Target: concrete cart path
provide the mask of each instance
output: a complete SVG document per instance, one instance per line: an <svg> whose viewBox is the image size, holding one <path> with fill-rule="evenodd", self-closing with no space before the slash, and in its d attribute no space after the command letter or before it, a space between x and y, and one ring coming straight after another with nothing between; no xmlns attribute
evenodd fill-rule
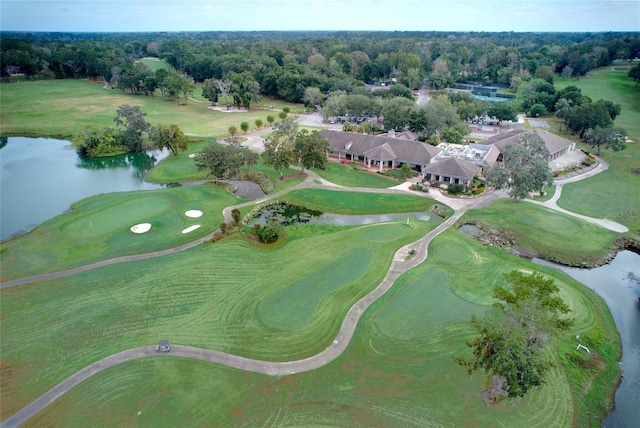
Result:
<svg viewBox="0 0 640 428"><path fill-rule="evenodd" d="M325 365L339 356L348 346L352 338L359 319L369 306L386 293L402 274L426 260L428 253L427 249L430 242L457 221L466 210L460 210L422 238L399 249L395 254L389 270L379 285L353 305L347 313L336 337L330 345L320 353L304 359L286 362L273 362L251 359L218 351L179 345L173 345L170 354L160 354L155 352L155 346L141 347L123 351L104 358L84 368L67 378L25 407L2 422L2 428L14 428L25 422L72 388L93 375L123 362L146 357L168 355L203 360L243 370L272 375L288 375L312 370ZM475 201L469 207L486 204L490 198ZM415 251L415 255L410 257L411 250Z"/></svg>
<svg viewBox="0 0 640 428"><path fill-rule="evenodd" d="M627 227L619 223L609 220L595 218L572 212L558 206L557 203L561 196L564 184L579 181L593 176L607 169L608 169L608 164L600 159L598 165L590 171L567 179L557 180L553 181L556 186L554 195L547 201L536 201L529 199L524 199L528 202L547 207L548 208L583 220L618 233L625 233L629 231Z"/></svg>
<svg viewBox="0 0 640 428"><path fill-rule="evenodd" d="M378 286L354 304L348 311L336 337L324 351L304 359L286 362L272 362L247 358L218 351L179 345L174 345L170 354L159 354L155 352L155 346L146 346L123 351L104 358L75 373L8 418L0 424L4 428L14 428L25 422L72 388L93 375L123 362L153 356L173 356L203 360L243 370L270 375L288 375L312 370L323 366L334 360L347 348L354 334L358 321L367 308L387 292L401 275L426 260L428 256L428 245L436 237L451 226L469 209L483 207L505 196L504 192L489 191L482 197L471 199L450 199L438 192L428 196L454 207L456 213L420 239L399 249L395 254L390 267L385 276ZM25 283L65 276L110 264L161 256L185 250L204 242L209 237L205 237L180 247L152 253L116 258L64 271L10 281L0 284L2 288L14 286ZM323 180L310 170L305 180L296 186L269 196L269 200L298 187L315 187L346 191L361 191L381 193L408 192L407 183L388 189L357 189L336 185ZM594 219L567 211L557 207L556 202L560 195L562 185L558 183L556 193L552 199L544 203L531 201L566 213L601 225L608 224L608 220ZM605 163L602 168L595 170L584 177L575 177L575 181L595 174L607 168ZM230 217L231 206L224 210L225 218ZM235 207L259 203L261 201L252 201Z"/></svg>

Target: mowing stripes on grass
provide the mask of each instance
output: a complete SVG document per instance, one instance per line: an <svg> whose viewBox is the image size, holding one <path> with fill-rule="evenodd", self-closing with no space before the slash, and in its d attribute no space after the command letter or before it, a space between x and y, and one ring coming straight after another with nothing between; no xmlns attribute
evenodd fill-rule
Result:
<svg viewBox="0 0 640 428"><path fill-rule="evenodd" d="M425 334L445 328L448 324L466 322L470 314L479 311L478 307L458 298L449 288L449 275L445 270L436 268L428 271L421 270L420 274L415 276L396 296L381 307L375 321L376 327L384 334L396 340L414 340L419 337L424 344Z"/></svg>
<svg viewBox="0 0 640 428"><path fill-rule="evenodd" d="M269 296L268 298L258 305L258 318L266 327L283 330L293 330L298 329L309 323L319 309L321 299L329 298L334 291L351 285L368 270L373 259L373 252L367 248L359 247L351 250L329 265L314 271L299 280Z"/></svg>

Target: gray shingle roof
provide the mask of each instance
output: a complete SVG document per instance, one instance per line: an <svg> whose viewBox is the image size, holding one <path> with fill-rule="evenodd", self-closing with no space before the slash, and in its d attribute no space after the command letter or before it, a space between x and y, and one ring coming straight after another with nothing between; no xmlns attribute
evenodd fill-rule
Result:
<svg viewBox="0 0 640 428"><path fill-rule="evenodd" d="M319 133L329 141L330 148L332 152L347 154L352 154L356 156L365 156L377 154L381 155L384 152L378 152L374 150L382 146L387 145L396 158L384 158L376 160L394 160L398 162L407 163L417 165L428 165L435 156L442 151L441 149L418 141L413 141L345 132L327 130L323 130ZM376 159L372 155L370 159Z"/></svg>
<svg viewBox="0 0 640 428"><path fill-rule="evenodd" d="M428 173L472 180L474 176L476 176L481 167L472 162L453 157L451 157L441 161L432 163L426 167L423 171L426 175Z"/></svg>
<svg viewBox="0 0 640 428"><path fill-rule="evenodd" d="M573 146L573 142L570 141L559 136L544 130L535 129L535 130L526 131L526 133L533 133L542 139L549 154L551 155L564 149L568 146ZM479 144L489 145L492 144L502 152L506 146L515 142L524 131L514 130L503 134L499 134L483 141L479 142Z"/></svg>

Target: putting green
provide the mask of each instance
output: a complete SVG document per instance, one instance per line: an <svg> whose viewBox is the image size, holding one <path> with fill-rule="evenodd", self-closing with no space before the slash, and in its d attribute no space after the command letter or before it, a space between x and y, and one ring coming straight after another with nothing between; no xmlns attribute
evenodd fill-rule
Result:
<svg viewBox="0 0 640 428"><path fill-rule="evenodd" d="M301 328L310 322L324 298L330 298L330 294L343 287L349 286L367 271L373 259L373 252L367 248L361 247L353 249L333 263L311 273L290 285L271 295L258 306L258 318L266 327L282 330L293 330Z"/></svg>
<svg viewBox="0 0 640 428"><path fill-rule="evenodd" d="M66 235L81 238L91 237L114 232L123 229L127 229L136 224L154 217L166 211L172 207L173 203L170 197L161 195L150 195L123 202L94 212L66 225L61 232Z"/></svg>

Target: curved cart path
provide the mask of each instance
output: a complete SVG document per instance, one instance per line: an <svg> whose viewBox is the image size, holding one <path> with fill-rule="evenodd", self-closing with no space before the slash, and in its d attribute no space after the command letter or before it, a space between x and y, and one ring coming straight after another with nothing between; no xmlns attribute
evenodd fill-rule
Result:
<svg viewBox="0 0 640 428"><path fill-rule="evenodd" d="M104 358L78 371L2 422L2 428L17 427L39 412L72 388L93 375L123 362L146 357L169 355L207 361L243 370L272 375L288 375L312 370L325 365L339 356L349 345L358 322L364 311L389 290L394 283L402 274L426 260L428 244L436 237L456 222L467 209L457 212L433 230L418 240L399 249L395 254L389 270L379 285L369 293L354 304L347 313L335 339L324 351L304 359L286 362L272 362L252 359L217 351L174 344L170 354L159 354L155 352L155 346L140 347L123 351ZM470 204L468 208L484 206L502 195L491 194ZM407 258L411 250L415 250L415 256Z"/></svg>
<svg viewBox="0 0 640 428"><path fill-rule="evenodd" d="M0 424L4 428L16 427L25 422L72 388L93 375L123 362L147 357L167 355L201 360L215 363L238 369L271 375L288 375L312 370L324 366L339 356L348 346L352 338L359 319L368 307L387 292L401 275L426 260L428 256L428 245L436 237L451 226L469 209L483 207L504 196L503 192L492 191L477 199L458 199L453 204L455 211L453 215L419 240L404 246L395 253L390 268L381 282L369 293L356 302L348 311L336 337L324 351L304 359L285 362L272 362L247 358L218 351L179 345L174 345L170 354L157 354L154 345L130 349L104 358L82 369L61 382ZM61 272L47 274L5 282L0 285L2 288L19 285L24 283L70 275L105 265L172 254L198 245L208 239L210 235L179 247L157 252L111 259ZM408 191L403 185L388 189L370 189L348 188L327 182L312 172L308 172L308 176L303 183L265 198L270 199L298 187L317 187L348 191L361 191L391 193ZM554 209L561 210L555 203L560 195L560 183L553 198L544 205ZM444 203L453 201L435 192L430 196ZM264 201L252 201L247 203L236 205L236 207L259 203ZM227 207L224 211L226 220L233 207ZM590 176L606 169L606 165L594 172ZM415 250L415 256L409 257L411 250ZM584 217L567 211L568 214Z"/></svg>
<svg viewBox="0 0 640 428"><path fill-rule="evenodd" d="M526 199L526 201L532 203L543 206L548 208L589 222L618 233L625 233L629 231L627 227L619 223L609 220L590 217L567 210L558 206L557 203L561 196L564 184L579 181L597 174L607 169L609 165L605 162L599 159L598 165L593 169L585 173L567 179L553 181L556 186L554 195L547 201L537 201Z"/></svg>

